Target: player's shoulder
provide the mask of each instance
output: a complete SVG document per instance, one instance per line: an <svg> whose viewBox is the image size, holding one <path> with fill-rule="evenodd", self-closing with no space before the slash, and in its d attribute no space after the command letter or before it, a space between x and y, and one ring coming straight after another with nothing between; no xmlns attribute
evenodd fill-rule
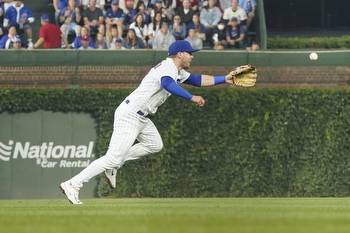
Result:
<svg viewBox="0 0 350 233"><path fill-rule="evenodd" d="M171 58L165 58L165 59L161 61L161 65L168 68L172 68L175 67L174 63Z"/></svg>
<svg viewBox="0 0 350 233"><path fill-rule="evenodd" d="M177 73L177 69L174 63L170 58L166 58L153 67L153 68L156 72L163 73L172 73L176 74Z"/></svg>
<svg viewBox="0 0 350 233"><path fill-rule="evenodd" d="M159 81L162 77L166 76L170 77L175 80L178 75L178 73L177 69L175 65L172 61L167 58L158 63L150 69L149 73L145 76L146 80L157 80Z"/></svg>

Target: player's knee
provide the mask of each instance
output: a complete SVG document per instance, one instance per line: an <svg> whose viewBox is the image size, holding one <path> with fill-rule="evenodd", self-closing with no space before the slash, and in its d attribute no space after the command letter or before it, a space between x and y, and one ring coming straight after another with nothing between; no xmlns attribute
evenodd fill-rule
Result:
<svg viewBox="0 0 350 233"><path fill-rule="evenodd" d="M152 145L151 149L153 153L155 153L160 152L163 148L164 147L163 142L162 140L158 140L155 144Z"/></svg>
<svg viewBox="0 0 350 233"><path fill-rule="evenodd" d="M121 153L118 151L114 151L108 150L105 156L106 156L107 161L109 166L114 167L119 167L122 163L124 159L123 155L127 153Z"/></svg>

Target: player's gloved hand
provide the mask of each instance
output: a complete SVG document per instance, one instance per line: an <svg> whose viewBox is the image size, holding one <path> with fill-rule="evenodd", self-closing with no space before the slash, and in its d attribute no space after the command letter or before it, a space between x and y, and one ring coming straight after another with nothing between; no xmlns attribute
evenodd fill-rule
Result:
<svg viewBox="0 0 350 233"><path fill-rule="evenodd" d="M234 84L233 78L234 80L234 73L235 75L234 71L232 71L227 75L225 77L225 82L232 85Z"/></svg>
<svg viewBox="0 0 350 233"><path fill-rule="evenodd" d="M204 106L205 102L204 98L200 97L202 96L197 96L193 95L191 99L192 102L196 103L197 106L202 107Z"/></svg>
<svg viewBox="0 0 350 233"><path fill-rule="evenodd" d="M256 68L250 65L242 65L240 66L239 66L234 69L226 76L229 81L230 79L230 83L236 86L245 87L250 87L255 86L257 78L257 72ZM232 77L227 77L230 76Z"/></svg>

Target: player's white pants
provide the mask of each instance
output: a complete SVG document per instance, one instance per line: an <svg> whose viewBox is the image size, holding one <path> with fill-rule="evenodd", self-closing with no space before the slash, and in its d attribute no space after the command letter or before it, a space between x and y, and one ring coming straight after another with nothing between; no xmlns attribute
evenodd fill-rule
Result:
<svg viewBox="0 0 350 233"><path fill-rule="evenodd" d="M136 110L130 109L128 105L123 103L115 110L114 123L114 128L107 152L105 155L94 161L86 168L70 180L72 183L78 187L82 186L83 182L88 182L93 177L108 169L119 168L123 165L126 160L138 159L140 157L152 153L159 152L163 147L163 143L159 133L152 121L148 118L139 115ZM136 138L139 143L134 144Z"/></svg>

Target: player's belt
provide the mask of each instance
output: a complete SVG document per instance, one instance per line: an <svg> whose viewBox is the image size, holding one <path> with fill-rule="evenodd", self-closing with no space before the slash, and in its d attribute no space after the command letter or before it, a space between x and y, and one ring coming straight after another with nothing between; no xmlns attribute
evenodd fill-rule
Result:
<svg viewBox="0 0 350 233"><path fill-rule="evenodd" d="M145 116L145 113L144 113L140 110L136 112L137 114L141 116ZM130 103L130 100L125 100L125 103L128 104Z"/></svg>
<svg viewBox="0 0 350 233"><path fill-rule="evenodd" d="M138 114L142 116L146 115L141 111L139 111L141 110L137 111L137 115Z"/></svg>

